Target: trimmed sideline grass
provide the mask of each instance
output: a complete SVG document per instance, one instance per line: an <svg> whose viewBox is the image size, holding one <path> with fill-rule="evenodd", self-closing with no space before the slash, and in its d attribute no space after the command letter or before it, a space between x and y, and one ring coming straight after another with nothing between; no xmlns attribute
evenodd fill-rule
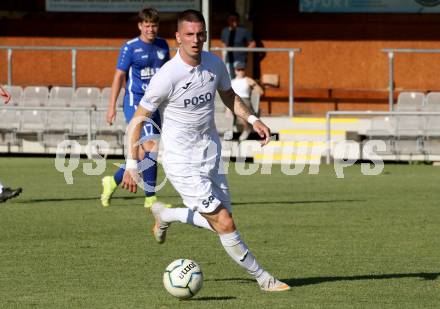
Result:
<svg viewBox="0 0 440 309"><path fill-rule="evenodd" d="M439 168L423 165L387 165L379 176L362 176L359 165L344 169L345 179L337 179L332 166L321 166L319 175L308 175L306 171L296 177L281 174L279 166L273 166L271 175L238 176L232 164L228 176L232 195L235 219L242 236L263 267L293 286L292 291L276 294L261 293L248 275L230 260L214 233L180 224L172 224L165 245L156 244L149 233L153 217L144 210L142 193L134 195L118 190L109 209L103 209L99 202L101 176L86 176L82 171L83 160L74 174L74 185L66 185L62 174L55 169L53 158L4 158L0 159L0 180L10 187L22 186L24 191L20 197L0 204L0 308L284 308L438 308L440 304L440 211ZM191 301L179 301L168 295L162 285L162 272L171 261L178 258L192 258L201 265L205 276L204 287ZM168 183L157 195L165 201L181 207L181 200ZM117 169L107 160L107 175Z"/></svg>

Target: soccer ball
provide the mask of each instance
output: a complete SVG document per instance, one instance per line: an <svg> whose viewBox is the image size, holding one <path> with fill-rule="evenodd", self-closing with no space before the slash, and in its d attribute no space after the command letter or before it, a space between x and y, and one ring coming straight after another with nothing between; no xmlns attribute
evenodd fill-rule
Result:
<svg viewBox="0 0 440 309"><path fill-rule="evenodd" d="M203 275L200 266L195 262L191 260L187 259L178 259L169 264L165 270L163 277L163 282L166 289L170 294L180 299L187 299L192 297L202 288L203 282Z"/></svg>

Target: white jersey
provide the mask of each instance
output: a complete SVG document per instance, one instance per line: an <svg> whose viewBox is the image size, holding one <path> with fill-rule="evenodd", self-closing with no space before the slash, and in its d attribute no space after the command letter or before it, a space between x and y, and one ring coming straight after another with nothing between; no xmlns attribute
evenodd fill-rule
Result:
<svg viewBox="0 0 440 309"><path fill-rule="evenodd" d="M232 87L235 93L243 99L248 99L250 98L251 90L252 90L248 82L247 78L239 78L235 77L231 82Z"/></svg>
<svg viewBox="0 0 440 309"><path fill-rule="evenodd" d="M207 212L212 211L221 203L228 208L229 198L225 176L218 173L221 168L221 143L215 125L214 119L216 90L226 91L231 88L230 78L225 65L219 57L207 52L202 52L200 65L194 68L183 61L178 51L174 57L164 65L152 78L140 103L142 107L153 112L157 109L161 109L162 119L162 127L161 140L164 149L163 156L163 164L166 174L176 189L181 195L185 204L192 209ZM203 204L207 209L201 209Z"/></svg>
<svg viewBox="0 0 440 309"><path fill-rule="evenodd" d="M164 149L164 158L172 159L169 155L175 155L191 158L191 146L198 142L208 134L215 139L216 132L214 120L214 98L217 90L227 90L231 88L230 79L225 66L219 57L207 52L201 52L201 65L193 67L185 63L177 52L175 56L160 69L153 77L140 103L145 108L153 112L159 107L162 114L162 138ZM181 157L178 163L182 163Z"/></svg>

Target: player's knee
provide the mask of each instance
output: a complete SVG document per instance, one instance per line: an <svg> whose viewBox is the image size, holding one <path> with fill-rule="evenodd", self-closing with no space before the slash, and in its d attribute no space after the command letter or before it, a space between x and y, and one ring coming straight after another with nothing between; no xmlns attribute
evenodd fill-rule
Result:
<svg viewBox="0 0 440 309"><path fill-rule="evenodd" d="M220 233L231 233L235 231L236 229L232 216L227 212L226 212L220 216L218 223L219 230L217 231Z"/></svg>

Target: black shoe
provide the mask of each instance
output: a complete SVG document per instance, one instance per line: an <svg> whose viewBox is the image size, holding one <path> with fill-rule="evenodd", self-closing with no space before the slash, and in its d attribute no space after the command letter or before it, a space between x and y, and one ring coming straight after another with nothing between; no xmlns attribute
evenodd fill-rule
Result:
<svg viewBox="0 0 440 309"><path fill-rule="evenodd" d="M0 194L0 203L17 196L22 192L22 188L13 189L9 188L3 188L2 192Z"/></svg>

